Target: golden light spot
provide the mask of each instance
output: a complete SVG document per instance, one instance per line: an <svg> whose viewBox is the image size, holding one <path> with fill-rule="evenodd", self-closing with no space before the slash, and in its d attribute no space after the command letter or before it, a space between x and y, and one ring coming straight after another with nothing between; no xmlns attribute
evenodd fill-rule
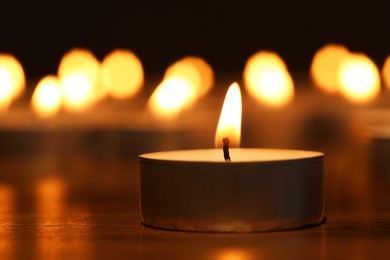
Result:
<svg viewBox="0 0 390 260"><path fill-rule="evenodd" d="M291 101L294 95L294 87L292 79L283 60L274 52L265 51L261 51L256 53L248 59L244 71L244 80L246 88L249 94L255 98L260 102L270 106L276 107L285 105Z"/></svg>
<svg viewBox="0 0 390 260"><path fill-rule="evenodd" d="M310 74L316 85L323 90L329 93L336 93L338 90L338 75L340 68L341 63L344 58L349 54L349 50L345 46L336 44L328 44L318 50L314 56L310 70Z"/></svg>
<svg viewBox="0 0 390 260"><path fill-rule="evenodd" d="M190 82L186 78L178 77L173 77L165 80L159 85L153 93L149 101L148 105L153 114L159 117L166 118L172 118L176 116L182 109L191 104L192 104L196 96Z"/></svg>
<svg viewBox="0 0 390 260"><path fill-rule="evenodd" d="M141 89L144 83L144 74L142 64L138 57L134 53L130 51L121 49L117 49L112 52L105 57L102 64L103 77L104 83L104 87L107 91L110 96L117 98L128 98L133 96L138 93Z"/></svg>
<svg viewBox="0 0 390 260"><path fill-rule="evenodd" d="M198 96L203 96L209 92L214 84L214 74L213 70L209 64L203 59L199 57L191 56L187 56L170 66L167 70L165 74L165 78L177 76L182 76L186 77L191 80L192 83L197 90L196 91Z"/></svg>
<svg viewBox="0 0 390 260"><path fill-rule="evenodd" d="M93 85L89 78L85 74L81 73L70 73L63 77L60 83L62 88L63 96L63 100L64 108L71 111L82 111L90 107L95 101L93 93Z"/></svg>
<svg viewBox="0 0 390 260"><path fill-rule="evenodd" d="M374 63L370 58L363 54L359 53L351 53L343 59L340 66L339 77L339 81L341 94L349 100L353 102L360 103L364 103L369 102L373 100L379 95L380 89L380 77L378 69Z"/></svg>
<svg viewBox="0 0 390 260"><path fill-rule="evenodd" d="M387 88L390 90L390 54L385 61L384 65L382 69L382 77Z"/></svg>
<svg viewBox="0 0 390 260"><path fill-rule="evenodd" d="M12 80L8 72L0 68L0 110L3 110L7 108L11 103L13 99L13 91Z"/></svg>
<svg viewBox="0 0 390 260"><path fill-rule="evenodd" d="M92 89L91 88L90 94L92 96L87 98L95 100L93 101L98 101L102 99L106 96L107 92L104 86L102 81L101 66L99 62L93 54L88 50L75 48L65 54L61 60L58 70L58 76L61 83L69 80L65 79L70 75L74 78L74 75L83 75L83 77L87 78Z"/></svg>
<svg viewBox="0 0 390 260"><path fill-rule="evenodd" d="M176 62L167 68L163 81L161 82L152 95L149 102L149 108L154 115L163 118L172 118L176 116L185 108L190 106L202 95L206 94L210 89L213 84L213 72L210 66L201 58L189 56L182 59Z"/></svg>
<svg viewBox="0 0 390 260"><path fill-rule="evenodd" d="M22 94L25 88L25 77L23 69L21 65L17 59L13 56L9 54L0 54L0 110L5 109L10 105L13 100L18 97Z"/></svg>
<svg viewBox="0 0 390 260"><path fill-rule="evenodd" d="M57 114L62 104L62 92L58 80L55 76L46 76L39 82L34 92L32 97L31 104L35 112L39 115L45 117L49 117Z"/></svg>

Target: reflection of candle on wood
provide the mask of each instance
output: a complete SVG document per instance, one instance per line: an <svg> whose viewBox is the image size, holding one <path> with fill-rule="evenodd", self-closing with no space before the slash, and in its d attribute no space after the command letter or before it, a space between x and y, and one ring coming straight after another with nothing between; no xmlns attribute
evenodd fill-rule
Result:
<svg viewBox="0 0 390 260"><path fill-rule="evenodd" d="M321 223L323 216L323 154L318 152L291 150L233 148L229 150L231 161L225 160L222 149L206 149L163 152L144 154L140 156L141 168L141 211L144 224L148 226L178 230L234 232L277 230L297 228ZM229 91L239 95L238 85L233 85ZM226 99L237 100L240 107L240 96L232 99L228 93ZM220 145L223 145L222 141L223 137L229 137L230 133L223 132ZM237 120L238 128L241 122Z"/></svg>

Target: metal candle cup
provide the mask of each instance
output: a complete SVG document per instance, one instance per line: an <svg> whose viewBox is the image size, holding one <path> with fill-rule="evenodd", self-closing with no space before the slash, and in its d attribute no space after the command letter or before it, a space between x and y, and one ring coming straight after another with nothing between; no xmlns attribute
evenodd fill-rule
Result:
<svg viewBox="0 0 390 260"><path fill-rule="evenodd" d="M294 229L318 224L322 221L324 213L323 190L323 154L319 152L292 150L262 149L237 149L230 149L231 161L225 161L221 149L188 150L152 153L140 155L141 171L141 212L144 224L153 227L172 230L213 232L246 232Z"/></svg>

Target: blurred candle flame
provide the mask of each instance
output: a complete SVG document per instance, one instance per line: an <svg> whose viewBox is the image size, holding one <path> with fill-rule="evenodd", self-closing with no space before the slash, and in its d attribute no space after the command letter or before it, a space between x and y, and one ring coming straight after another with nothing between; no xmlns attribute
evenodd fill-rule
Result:
<svg viewBox="0 0 390 260"><path fill-rule="evenodd" d="M25 86L25 77L23 69L21 65L17 59L13 56L9 54L0 54L0 110L8 108L14 99L18 97L23 93Z"/></svg>
<svg viewBox="0 0 390 260"><path fill-rule="evenodd" d="M203 59L199 57L191 56L187 56L168 67L166 72L164 78L168 78L175 77L179 76L184 77L189 79L195 89L195 91L198 96L202 96L206 94L212 87L214 83L214 78L213 71L210 65Z"/></svg>
<svg viewBox="0 0 390 260"><path fill-rule="evenodd" d="M77 48L70 51L63 56L58 69L58 76L63 89L64 99L64 108L75 111L79 111L87 108L95 102L100 100L106 96L106 91L102 83L100 63L90 51L83 49L77 49Z"/></svg>
<svg viewBox="0 0 390 260"><path fill-rule="evenodd" d="M244 69L244 81L248 93L258 100L258 101L270 106L277 107L285 105L291 101L294 95L294 87L292 79L284 62L276 53L267 51L259 51L249 58Z"/></svg>
<svg viewBox="0 0 390 260"><path fill-rule="evenodd" d="M6 71L5 71L0 68L0 109L3 110L7 108L11 104L13 97L13 91L12 80L8 72Z"/></svg>
<svg viewBox="0 0 390 260"><path fill-rule="evenodd" d="M85 74L81 73L69 73L62 79L61 84L62 89L63 93L63 103L65 108L71 111L80 111L84 110L88 108L93 104L95 100L93 94L93 84L90 80Z"/></svg>
<svg viewBox="0 0 390 260"><path fill-rule="evenodd" d="M210 66L201 58L189 56L182 59L176 62L167 68L163 81L157 86L150 99L148 104L149 108L153 114L161 118L174 118L179 114L181 110L190 106L201 96L207 93L213 84L213 72Z"/></svg>
<svg viewBox="0 0 390 260"><path fill-rule="evenodd" d="M340 93L344 96L349 100L353 102L360 103L365 103L369 102L373 100L379 95L380 89L380 77L378 69L374 63L370 58L365 55L361 53L351 53L343 59L340 66L340 70L338 76L340 87Z"/></svg>
<svg viewBox="0 0 390 260"><path fill-rule="evenodd" d="M237 83L233 83L229 88L225 97L224 103L221 112L216 132L215 141L215 147L220 149L223 145L222 139L228 136L230 143L230 147L234 148L240 146L241 123L242 113L242 105L241 94L239 86Z"/></svg>
<svg viewBox="0 0 390 260"><path fill-rule="evenodd" d="M142 87L144 83L144 73L142 64L138 57L132 52L127 50L121 49L117 49L108 54L104 59L102 63L102 68L104 87L111 96L118 99L127 98L131 97L138 93Z"/></svg>
<svg viewBox="0 0 390 260"><path fill-rule="evenodd" d="M349 54L349 50L345 46L337 44L327 44L316 52L314 56L310 70L310 74L316 85L321 89L328 93L336 93L338 90L338 74L342 60Z"/></svg>
<svg viewBox="0 0 390 260"><path fill-rule="evenodd" d="M31 104L35 112L39 115L43 117L49 117L57 114L62 104L62 93L60 85L57 78L54 76L50 75L43 78L38 84L34 92L32 97Z"/></svg>
<svg viewBox="0 0 390 260"><path fill-rule="evenodd" d="M156 116L160 117L171 118L176 117L181 110L185 107L193 103L196 96L194 92L194 88L192 87L191 83L188 79L180 77L173 77L165 80L159 85L153 93L148 103L149 107Z"/></svg>
<svg viewBox="0 0 390 260"><path fill-rule="evenodd" d="M389 91L390 89L390 54L386 59L382 69L382 77L386 86Z"/></svg>

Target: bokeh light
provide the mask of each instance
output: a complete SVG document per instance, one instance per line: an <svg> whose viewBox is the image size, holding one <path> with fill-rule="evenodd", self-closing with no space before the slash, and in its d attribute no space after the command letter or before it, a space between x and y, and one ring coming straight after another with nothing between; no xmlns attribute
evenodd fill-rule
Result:
<svg viewBox="0 0 390 260"><path fill-rule="evenodd" d="M82 92L79 94L75 93L71 96L78 96L79 98L83 97L87 99L86 103L90 104L90 100L97 101L101 100L106 96L107 92L102 82L101 66L99 62L93 54L88 50L75 48L65 54L61 60L58 70L58 75L61 85L67 85L67 89L63 91L68 97L70 94L69 92L71 88L75 91ZM67 84L71 81L75 81L76 74L78 78L86 78L89 83L91 90L87 92L92 96L85 96L85 84L79 84L77 85L84 86L79 89L75 87L71 87ZM82 102L78 99L78 103ZM68 79L69 76L72 79ZM81 81L81 79L76 81Z"/></svg>
<svg viewBox="0 0 390 260"><path fill-rule="evenodd" d="M382 69L382 77L385 84L388 90L389 89L390 91L390 54L386 59Z"/></svg>
<svg viewBox="0 0 390 260"><path fill-rule="evenodd" d="M182 109L192 104L196 97L194 90L191 84L186 78L178 77L173 77L165 80L159 85L153 93L149 101L148 105L153 114L161 118L174 118L179 114Z"/></svg>
<svg viewBox="0 0 390 260"><path fill-rule="evenodd" d="M361 53L351 53L342 60L338 77L339 77L340 91L343 96L349 100L353 102L360 103L364 103L369 102L373 100L379 95L380 89L380 77L379 72L377 67L371 59L365 55Z"/></svg>
<svg viewBox="0 0 390 260"><path fill-rule="evenodd" d="M340 68L341 63L344 58L349 54L349 50L345 46L337 44L327 44L316 52L313 59L310 70L310 74L315 83L316 86L328 93L336 93L338 90L338 86L339 82L338 79L338 75Z"/></svg>
<svg viewBox="0 0 390 260"><path fill-rule="evenodd" d="M268 51L259 51L249 58L244 69L244 80L246 88L249 94L255 98L260 102L273 107L279 107L288 104L292 99L294 95L294 86L293 81L284 62L276 53Z"/></svg>
<svg viewBox="0 0 390 260"><path fill-rule="evenodd" d="M117 49L108 54L104 59L102 63L103 83L106 90L108 94L115 98L128 98L133 96L138 93L141 89L144 83L144 73L142 64L138 57L132 52L128 50L121 49Z"/></svg>
<svg viewBox="0 0 390 260"><path fill-rule="evenodd" d="M149 108L153 115L157 116L157 117L170 119L175 117L184 109L189 107L194 104L197 99L208 92L213 85L214 79L212 68L202 59L197 57L189 56L176 62L168 67L165 73L163 81L156 88L149 101Z"/></svg>
<svg viewBox="0 0 390 260"><path fill-rule="evenodd" d="M188 78L191 82L198 96L203 96L209 92L214 84L214 74L213 70L209 64L203 59L199 57L191 56L187 56L168 67L164 77L165 78L177 77L178 76Z"/></svg>
<svg viewBox="0 0 390 260"><path fill-rule="evenodd" d="M63 102L64 108L70 111L74 111L79 112L89 108L94 104L95 100L93 93L94 87L93 89L93 84L90 79L84 73L69 73L62 79L61 84L63 95Z"/></svg>
<svg viewBox="0 0 390 260"><path fill-rule="evenodd" d="M31 104L35 112L39 115L45 117L49 117L57 114L62 104L62 91L58 79L54 76L50 75L43 78L37 85L32 97Z"/></svg>
<svg viewBox="0 0 390 260"><path fill-rule="evenodd" d="M13 55L7 54L0 54L0 110L7 109L14 99L19 97L23 92L25 88L25 76L22 65L20 63Z"/></svg>

